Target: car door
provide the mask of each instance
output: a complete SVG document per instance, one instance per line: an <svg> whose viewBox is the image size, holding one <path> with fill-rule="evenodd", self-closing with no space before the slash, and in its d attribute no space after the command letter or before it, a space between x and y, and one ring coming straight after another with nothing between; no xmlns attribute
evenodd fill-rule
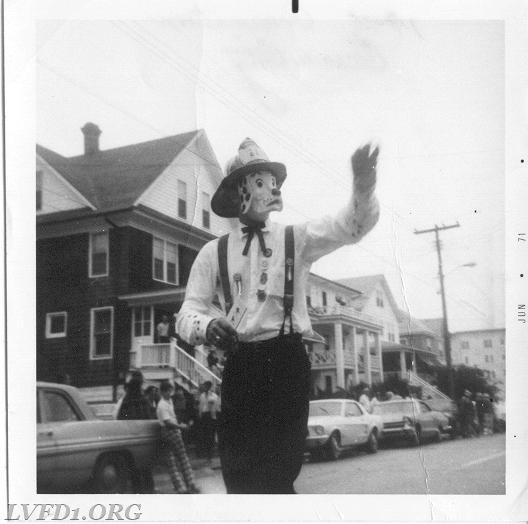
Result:
<svg viewBox="0 0 528 524"><path fill-rule="evenodd" d="M43 405L42 392L37 388L36 409L37 407L37 491L41 492L49 490L52 486L55 478L56 464L56 443L53 437L54 433L54 425L43 418Z"/></svg>
<svg viewBox="0 0 528 524"><path fill-rule="evenodd" d="M49 439L53 446L53 460L50 466L54 476L52 484L55 488L79 486L87 480L94 462L86 461L87 450L83 449L85 443L78 437L79 433L84 433L83 428L88 429L87 423L83 418L82 414L66 392L59 389L49 388L42 388L40 392L41 416L43 423L38 432L46 432L42 437Z"/></svg>
<svg viewBox="0 0 528 524"><path fill-rule="evenodd" d="M435 418L433 413L431 409L423 402L419 401L418 403L419 417L423 435L428 434L426 435L436 434L437 427Z"/></svg>
<svg viewBox="0 0 528 524"><path fill-rule="evenodd" d="M366 442L368 435L368 421L363 410L361 408L355 401L347 401L345 405L345 417L347 421L351 441L350 444L357 445Z"/></svg>

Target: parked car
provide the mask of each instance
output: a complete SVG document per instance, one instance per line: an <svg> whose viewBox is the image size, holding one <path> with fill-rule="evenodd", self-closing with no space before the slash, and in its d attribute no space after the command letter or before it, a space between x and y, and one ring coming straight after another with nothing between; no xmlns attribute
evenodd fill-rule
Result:
<svg viewBox="0 0 528 524"><path fill-rule="evenodd" d="M62 493L74 491L106 493L133 492L141 491L144 474L148 472L156 457L159 439L159 423L155 420L137 420L133 421L99 420L76 388L60 384L37 382L37 493Z"/></svg>
<svg viewBox="0 0 528 524"><path fill-rule="evenodd" d="M438 442L441 438L442 434L449 433L452 429L449 423L448 417L442 413L431 409L426 402L415 399L404 399L398 400L381 402L373 407L373 413L379 415L382 420L382 439L405 439L409 441L414 445L419 445L424 439L432 439Z"/></svg>
<svg viewBox="0 0 528 524"><path fill-rule="evenodd" d="M437 398L435 399L426 399L425 402L433 411L438 411L444 414L448 418L449 428L446 430L452 439L460 435L460 427L458 409L457 403L447 397L447 399L441 398Z"/></svg>
<svg viewBox="0 0 528 524"><path fill-rule="evenodd" d="M359 403L349 399L328 399L311 401L309 409L308 434L306 441L306 448L314 458L325 457L331 460L337 460L345 448L362 447L371 453L376 453L378 449L378 439L381 427L381 421L380 417L367 413Z"/></svg>

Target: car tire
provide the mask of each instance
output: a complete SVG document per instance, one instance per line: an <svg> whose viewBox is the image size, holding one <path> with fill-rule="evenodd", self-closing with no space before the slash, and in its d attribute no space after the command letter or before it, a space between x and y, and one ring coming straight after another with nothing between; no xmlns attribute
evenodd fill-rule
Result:
<svg viewBox="0 0 528 524"><path fill-rule="evenodd" d="M341 454L342 450L340 443L340 437L338 433L334 431L329 438L327 445L326 451L326 455L329 460L338 460Z"/></svg>
<svg viewBox="0 0 528 524"><path fill-rule="evenodd" d="M367 442L366 447L367 452L372 454L377 453L378 449L378 439L377 435L375 431L371 431L368 438Z"/></svg>
<svg viewBox="0 0 528 524"><path fill-rule="evenodd" d="M437 442L441 442L442 437L443 429L441 425L439 425L437 429L437 432L434 437L434 442L439 443Z"/></svg>
<svg viewBox="0 0 528 524"><path fill-rule="evenodd" d="M99 459L93 474L92 486L95 493L134 493L137 491L136 486L139 476L134 467L132 467L122 455L106 455Z"/></svg>
<svg viewBox="0 0 528 524"><path fill-rule="evenodd" d="M420 445L422 441L421 434L421 430L419 426L416 426L410 440L411 445L415 447Z"/></svg>

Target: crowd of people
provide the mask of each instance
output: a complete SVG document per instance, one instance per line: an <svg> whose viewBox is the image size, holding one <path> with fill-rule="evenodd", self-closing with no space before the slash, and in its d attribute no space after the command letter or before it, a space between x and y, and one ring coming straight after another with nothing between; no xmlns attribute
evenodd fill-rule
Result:
<svg viewBox="0 0 528 524"><path fill-rule="evenodd" d="M457 407L458 433L464 438L470 438L480 436L492 435L494 432L494 423L496 418L495 407L493 400L489 394L478 392L473 396L470 390L466 389L459 401ZM367 412L372 413L374 406L381 402L402 399L403 397L390 391L383 393L372 393L368 387L364 387L357 399Z"/></svg>
<svg viewBox="0 0 528 524"><path fill-rule="evenodd" d="M494 409L493 400L488 393L483 393L477 392L472 400L472 392L466 389L459 402L458 409L461 435L465 438L470 438L482 435L491 435L494 431Z"/></svg>
<svg viewBox="0 0 528 524"><path fill-rule="evenodd" d="M217 422L220 412L220 397L213 390L211 381L206 381L191 394L180 386L164 380L158 387L151 385L143 390L144 380L141 371L134 371L125 386L125 393L118 402L114 411L114 418L121 420L134 420L157 419L161 427L161 451L176 493L199 493L187 452L190 447L194 448L198 456L206 459L210 468L216 443ZM141 492L152 492L154 485L151 471L142 471L141 476Z"/></svg>

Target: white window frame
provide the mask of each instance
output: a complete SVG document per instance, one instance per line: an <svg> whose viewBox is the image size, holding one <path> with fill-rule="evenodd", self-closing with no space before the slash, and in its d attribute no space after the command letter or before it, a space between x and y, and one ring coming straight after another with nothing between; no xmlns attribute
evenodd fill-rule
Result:
<svg viewBox="0 0 528 524"><path fill-rule="evenodd" d="M88 256L89 274L89 278L96 278L105 277L109 275L109 232L107 229L102 231L94 232L89 233L89 252ZM106 272L104 273L94 275L93 272L92 263L93 235L99 235L104 233L106 237Z"/></svg>
<svg viewBox="0 0 528 524"><path fill-rule="evenodd" d="M136 338L149 337L154 337L154 324L153 320L154 312L152 306L133 306L132 323L132 339ZM146 321L142 319L140 322L137 318L137 313L139 308L141 310L149 308L149 318L148 322L150 327L150 335L145 335L143 331ZM141 331L142 331L140 335L135 335L135 326L139 321L141 324Z"/></svg>
<svg viewBox="0 0 528 524"><path fill-rule="evenodd" d="M101 307L91 308L90 311L90 360L107 360L113 358L114 340L114 306L103 306ZM110 310L111 314L111 330L110 351L110 355L95 355L95 341L94 337L95 317L95 312L103 310Z"/></svg>
<svg viewBox="0 0 528 524"><path fill-rule="evenodd" d="M67 336L67 311L60 311L58 312L51 312L46 314L46 338L63 338ZM51 333L51 318L54 316L58 316L60 315L64 317L64 331L60 333Z"/></svg>
<svg viewBox="0 0 528 524"><path fill-rule="evenodd" d="M167 284L172 285L179 286L179 244L171 240L166 239L158 236L153 235L152 240L152 276L153 280ZM168 242L176 247L175 282L169 282L167 279L167 262L166 255L167 251L166 246ZM155 276L155 267L154 244L155 240L163 242L163 279L160 279Z"/></svg>
<svg viewBox="0 0 528 524"><path fill-rule="evenodd" d="M179 219L183 220L187 220L188 216L188 200L187 195L188 197L187 183L182 180L177 180L177 195L178 193L177 202L177 215ZM185 216L181 216L180 211L180 201L184 202L185 212ZM181 193L183 189L184 194Z"/></svg>

